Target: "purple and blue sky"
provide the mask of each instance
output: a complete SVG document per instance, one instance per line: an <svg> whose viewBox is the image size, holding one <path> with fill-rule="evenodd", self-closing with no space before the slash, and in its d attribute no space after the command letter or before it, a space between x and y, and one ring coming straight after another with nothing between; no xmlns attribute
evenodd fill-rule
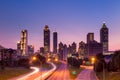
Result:
<svg viewBox="0 0 120 80"><path fill-rule="evenodd" d="M57 31L58 33L58 42L62 42L68 44L66 45L70 44L75 41L77 44L81 41L87 42L86 41L86 36L88 32L94 32L95 34L95 41L96 39L99 43L100 36L99 38L99 31L102 26L102 22L106 22L106 24L109 29L109 49L111 50L115 50L120 49L120 0L0 0L0 45L1 45L7 48L15 48L15 50L17 45L16 44L18 40L19 42L21 35L21 30L23 29L27 29L28 31L28 39L29 39L28 43L34 45L36 50L43 46L43 29L46 24L48 25L51 31L51 51L52 49L52 35L53 31Z"/></svg>

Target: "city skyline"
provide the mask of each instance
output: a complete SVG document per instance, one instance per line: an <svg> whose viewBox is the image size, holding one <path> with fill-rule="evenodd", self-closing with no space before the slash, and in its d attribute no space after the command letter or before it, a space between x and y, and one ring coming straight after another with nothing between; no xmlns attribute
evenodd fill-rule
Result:
<svg viewBox="0 0 120 80"><path fill-rule="evenodd" d="M83 41L86 42L86 37L87 33L92 32L95 34L95 38L99 43L100 41L100 29L102 26L104 21L106 22L106 26L110 29L109 38L109 50L115 50L120 49L119 46L120 48L119 34L120 34L119 30L120 22L119 24L120 19L120 15L119 17L120 12L119 7L120 9L120 1L116 0L117 1L109 0L103 0L99 1L91 0L93 1L88 0L80 1L77 0L73 1L74 0L68 1L69 0L63 1L65 0L60 1L50 0L52 1L46 0L47 1L41 0L35 0L37 1L29 0L25 0L27 1L21 0L10 0L12 1L6 0L1 0L0 3L0 12L1 10L0 17L0 38L0 45L1 45L7 48L17 48L17 41L19 41L21 35L20 32L21 30L26 29L28 30L28 44L33 44L35 47L35 51L40 49L38 48L43 47L44 42L43 39L43 30L45 25L48 25L50 29L51 33L51 44L51 52L52 50L53 45L52 38L53 38L52 34L54 31L58 32L58 43L60 42L64 43L68 45L74 43L72 42L76 42L78 47L79 42Z"/></svg>

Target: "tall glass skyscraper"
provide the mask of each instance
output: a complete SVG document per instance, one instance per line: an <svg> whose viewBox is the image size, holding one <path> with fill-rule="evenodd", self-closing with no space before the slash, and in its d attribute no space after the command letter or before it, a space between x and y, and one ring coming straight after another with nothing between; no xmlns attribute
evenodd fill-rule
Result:
<svg viewBox="0 0 120 80"><path fill-rule="evenodd" d="M49 53L50 51L50 31L48 25L45 25L44 30L44 49L45 53Z"/></svg>
<svg viewBox="0 0 120 80"><path fill-rule="evenodd" d="M53 32L53 53L57 53L57 32Z"/></svg>
<svg viewBox="0 0 120 80"><path fill-rule="evenodd" d="M103 23L103 25L101 29L100 30L100 43L102 43L103 49L103 54L106 52L108 52L108 47L109 37L108 39L109 35L109 31L108 28L107 28L105 23Z"/></svg>

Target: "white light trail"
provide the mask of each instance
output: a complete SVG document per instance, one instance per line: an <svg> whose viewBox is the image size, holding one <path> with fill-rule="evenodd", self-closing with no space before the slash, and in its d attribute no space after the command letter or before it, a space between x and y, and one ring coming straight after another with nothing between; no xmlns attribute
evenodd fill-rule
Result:
<svg viewBox="0 0 120 80"><path fill-rule="evenodd" d="M54 70L55 72L56 68L56 67L53 63L49 62L53 67L53 68L40 76L37 78L33 80L42 80L43 80L49 76L49 75L53 73ZM42 78L43 79L41 79L41 78Z"/></svg>
<svg viewBox="0 0 120 80"><path fill-rule="evenodd" d="M30 76L38 72L39 72L39 68L35 67L30 67L30 68L35 70L33 72L26 75L18 79L15 80L25 80Z"/></svg>

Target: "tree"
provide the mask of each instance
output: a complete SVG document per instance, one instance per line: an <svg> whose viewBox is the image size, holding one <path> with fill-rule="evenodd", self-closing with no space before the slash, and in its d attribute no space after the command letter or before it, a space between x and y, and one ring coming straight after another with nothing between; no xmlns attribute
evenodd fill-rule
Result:
<svg viewBox="0 0 120 80"><path fill-rule="evenodd" d="M120 71L120 50L116 51L115 51L112 57L112 59L109 63L109 67L108 70L111 71Z"/></svg>
<svg viewBox="0 0 120 80"><path fill-rule="evenodd" d="M94 65L94 70L97 72L99 72L104 71L102 70L106 68L106 65L103 54L102 53L98 53L100 54L97 54L95 58L96 58Z"/></svg>

